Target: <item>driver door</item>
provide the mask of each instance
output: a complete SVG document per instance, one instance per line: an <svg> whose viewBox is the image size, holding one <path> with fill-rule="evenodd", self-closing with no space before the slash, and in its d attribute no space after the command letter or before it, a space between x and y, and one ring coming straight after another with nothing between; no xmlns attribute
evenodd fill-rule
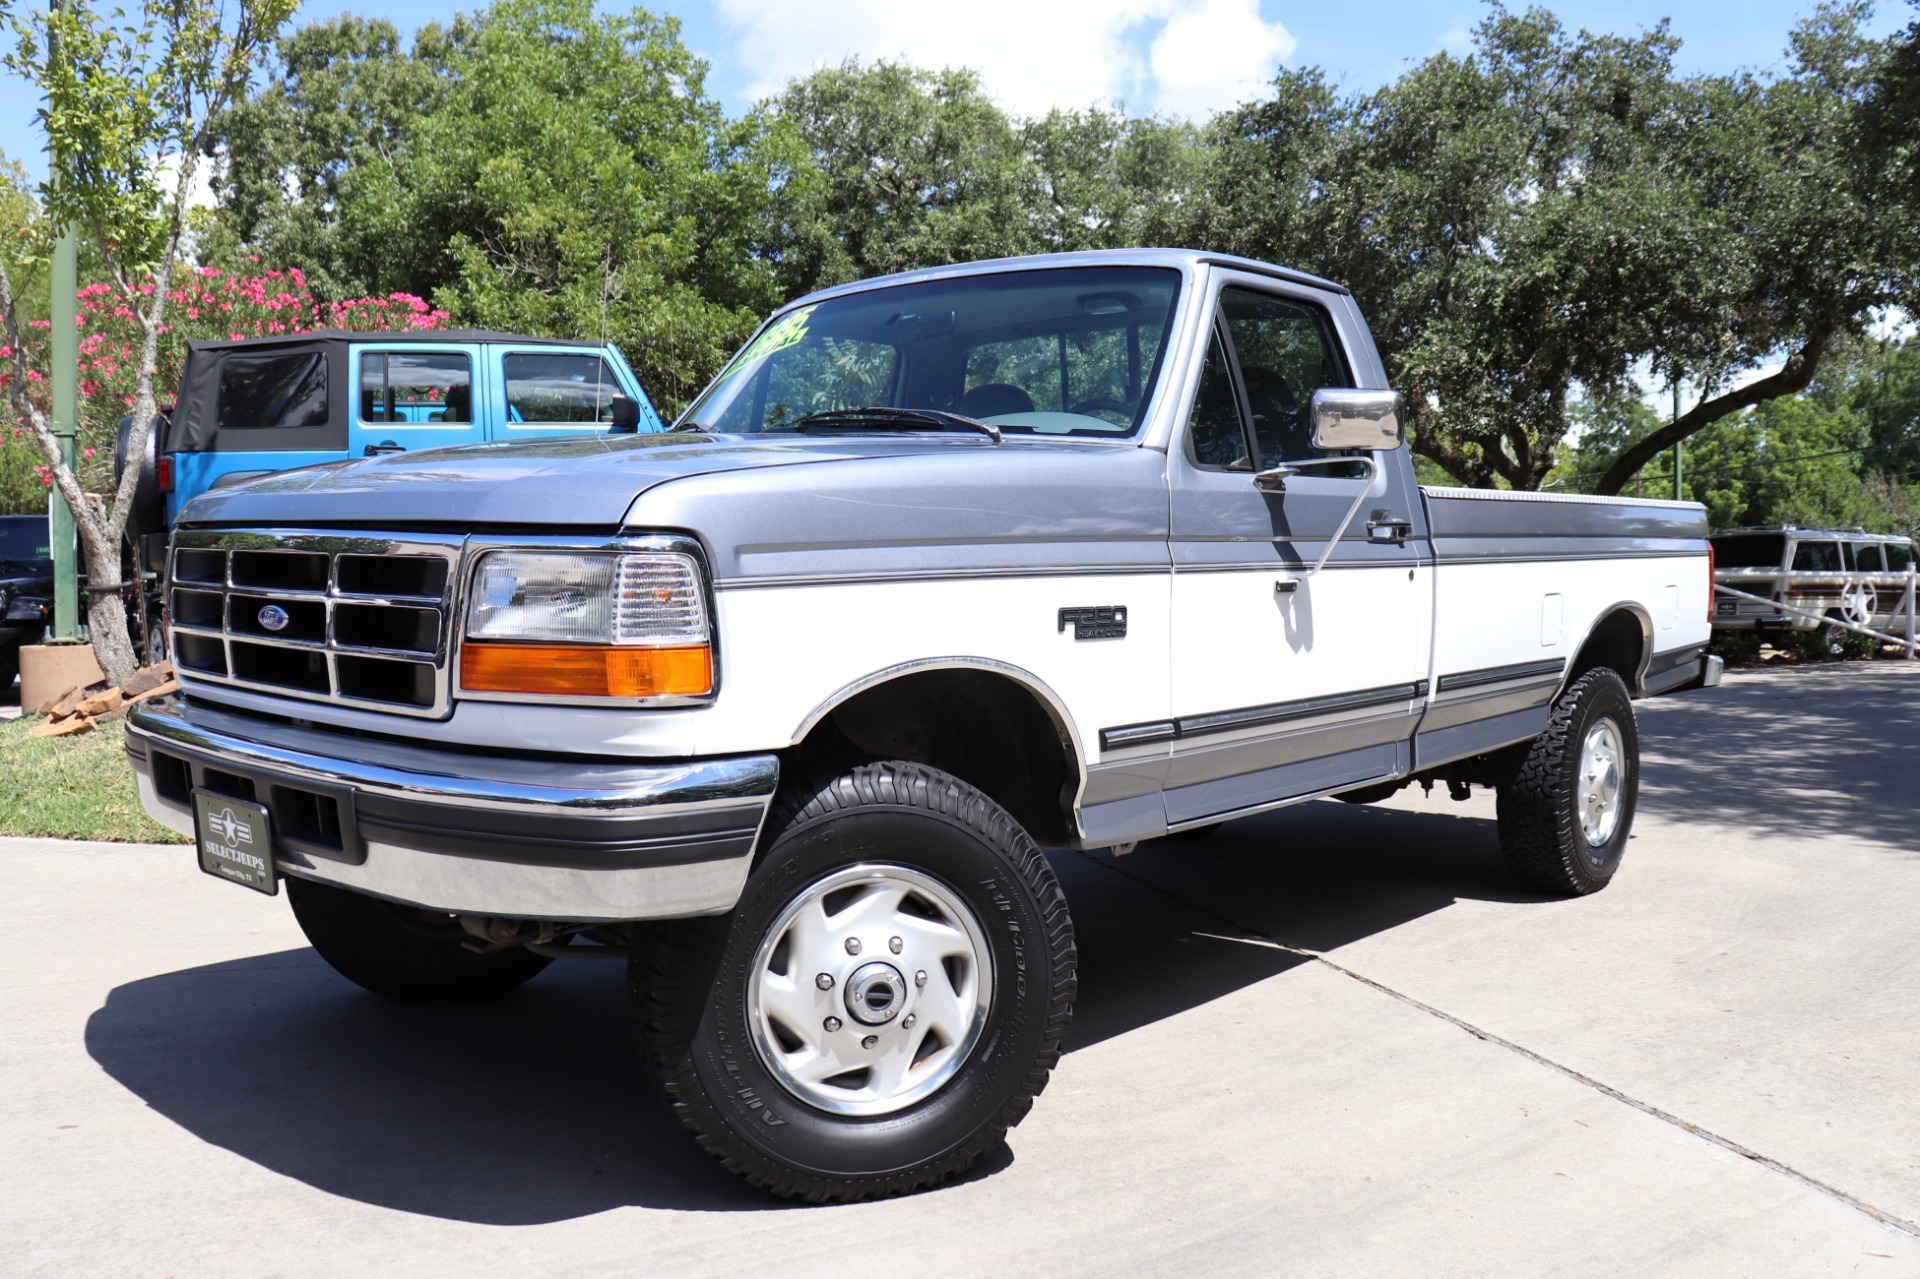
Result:
<svg viewBox="0 0 1920 1279"><path fill-rule="evenodd" d="M1348 352L1322 293L1279 289L1255 277L1228 276L1218 293L1208 353L1184 434L1169 459L1172 590L1172 695L1176 729L1165 796L1169 825L1198 824L1289 799L1403 774L1410 766L1410 740L1425 694L1433 593L1424 515L1403 457L1375 452L1371 479L1361 466L1316 468L1288 480L1284 494L1256 488L1256 471L1313 455L1308 418L1312 395L1320 386L1353 386L1356 363L1374 385L1385 385L1372 351ZM1322 571L1308 574L1361 492L1366 496ZM1405 538L1374 541L1367 526L1389 527L1404 520Z"/></svg>

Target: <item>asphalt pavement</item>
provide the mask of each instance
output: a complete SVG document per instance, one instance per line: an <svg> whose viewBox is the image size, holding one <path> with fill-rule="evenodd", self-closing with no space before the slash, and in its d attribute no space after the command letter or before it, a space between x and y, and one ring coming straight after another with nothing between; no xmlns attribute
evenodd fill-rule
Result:
<svg viewBox="0 0 1920 1279"><path fill-rule="evenodd" d="M1081 999L1068 1055L1009 1146L960 1184L896 1201L831 1208L794 1207L735 1183L684 1137L636 1073L617 965L560 963L508 1001L482 1008L410 1011L351 988L307 950L284 904L198 874L189 849L0 838L0 1271L12 1276L475 1276L889 1275L1700 1276L1920 1276L1920 662L1732 673L1722 688L1639 704L1646 768L1638 832L1615 884L1586 900L1544 900L1515 891L1500 863L1489 798L1408 792L1374 808L1320 802L1112 856L1057 856L1082 943Z"/></svg>

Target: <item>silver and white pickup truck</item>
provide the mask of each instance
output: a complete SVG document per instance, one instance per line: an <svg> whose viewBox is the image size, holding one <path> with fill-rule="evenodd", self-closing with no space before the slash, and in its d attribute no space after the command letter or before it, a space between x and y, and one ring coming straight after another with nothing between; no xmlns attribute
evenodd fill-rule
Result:
<svg viewBox="0 0 1920 1279"><path fill-rule="evenodd" d="M1155 249L996 261L872 280L803 298L772 316L669 433L471 446L313 468L207 493L189 507L171 545L168 605L182 696L132 714L127 745L148 812L194 839L203 871L288 899L320 956L369 990L417 1001L497 995L566 955L624 951L646 1056L683 1121L726 1166L777 1193L817 1200L866 1198L936 1184L995 1147L1043 1087L1068 1031L1077 975L1073 924L1043 849L1113 849L1328 795L1365 802L1416 780L1497 787L1500 841L1519 881L1545 894L1591 893L1616 873L1634 816L1638 770L1633 698L1715 681L1705 512L1692 504L1419 487L1402 440L1401 407L1352 298L1337 284L1246 259Z"/></svg>

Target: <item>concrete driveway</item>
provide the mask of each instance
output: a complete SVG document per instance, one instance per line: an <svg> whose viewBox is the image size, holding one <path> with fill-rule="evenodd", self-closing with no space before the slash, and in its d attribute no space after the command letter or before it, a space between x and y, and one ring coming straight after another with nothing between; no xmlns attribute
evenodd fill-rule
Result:
<svg viewBox="0 0 1920 1279"><path fill-rule="evenodd" d="M1412 791L1374 809L1322 802L1112 857L1059 856L1083 945L1082 998L1068 1056L1009 1148L962 1184L904 1200L837 1208L794 1208L737 1185L695 1150L635 1076L615 965L560 965L503 1005L417 1012L388 1006L339 980L306 949L284 906L198 874L187 849L0 840L0 1235L9 1276L573 1275L1060 1275L1920 1276L1920 663L1735 674L1721 690L1640 704L1647 761L1638 835L1611 889L1584 901L1544 901L1513 892L1497 855L1490 798L1458 804Z"/></svg>

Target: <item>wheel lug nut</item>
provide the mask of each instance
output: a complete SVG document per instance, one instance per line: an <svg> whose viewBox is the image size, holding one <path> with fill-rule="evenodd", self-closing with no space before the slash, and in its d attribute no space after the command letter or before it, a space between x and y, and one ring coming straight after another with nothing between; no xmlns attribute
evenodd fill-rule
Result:
<svg viewBox="0 0 1920 1279"><path fill-rule="evenodd" d="M912 1029L916 1023L917 1017L912 1014L907 1014L902 1021L902 1027L905 1029Z"/></svg>
<svg viewBox="0 0 1920 1279"><path fill-rule="evenodd" d="M877 1043L877 1036L871 1035L862 1038L862 1049L872 1049Z"/></svg>
<svg viewBox="0 0 1920 1279"><path fill-rule="evenodd" d="M836 1032L841 1029L843 1023L839 1018L832 1016L828 1016L824 1021L824 1027L827 1032Z"/></svg>
<svg viewBox="0 0 1920 1279"><path fill-rule="evenodd" d="M916 987L923 987L927 984L928 976L925 970L920 970L916 972L914 980Z"/></svg>
<svg viewBox="0 0 1920 1279"><path fill-rule="evenodd" d="M897 936L890 938L889 947L890 951L895 954L900 954L903 949L903 939Z"/></svg>
<svg viewBox="0 0 1920 1279"><path fill-rule="evenodd" d="M819 989L824 990L831 989L834 984L834 979L831 974L822 972L816 978L816 984Z"/></svg>
<svg viewBox="0 0 1920 1279"><path fill-rule="evenodd" d="M845 940L845 946L846 952L850 955L857 955L861 953L862 947L860 939L851 937Z"/></svg>

